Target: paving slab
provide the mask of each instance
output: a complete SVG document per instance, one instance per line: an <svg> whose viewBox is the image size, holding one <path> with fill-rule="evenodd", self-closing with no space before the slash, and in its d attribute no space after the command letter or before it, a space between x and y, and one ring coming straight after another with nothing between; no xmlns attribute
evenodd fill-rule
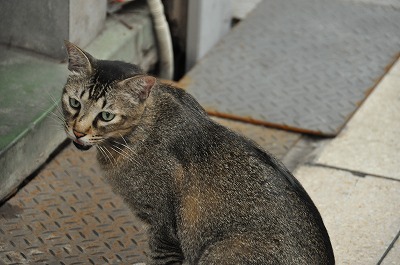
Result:
<svg viewBox="0 0 400 265"><path fill-rule="evenodd" d="M400 242L399 238L398 238L392 248L388 253L388 254L384 259L381 264L384 265L398 265L400 262ZM400 231L399 232L400 234Z"/></svg>
<svg viewBox="0 0 400 265"><path fill-rule="evenodd" d="M319 156L316 160L316 163L342 168L365 173L393 178L400 179L400 166L398 162L400 146L399 136L400 128L400 92L399 88L400 80L400 75L388 74L382 81L349 122L344 130L324 148Z"/></svg>
<svg viewBox="0 0 400 265"><path fill-rule="evenodd" d="M368 176L364 177L356 176L349 172L316 166L302 166L295 171L296 178L300 181L315 203L321 214L331 239L335 254L337 264L377 264L398 233L400 226L400 181Z"/></svg>
<svg viewBox="0 0 400 265"><path fill-rule="evenodd" d="M396 75L400 76L400 60L398 60L392 67L389 72L389 74Z"/></svg>

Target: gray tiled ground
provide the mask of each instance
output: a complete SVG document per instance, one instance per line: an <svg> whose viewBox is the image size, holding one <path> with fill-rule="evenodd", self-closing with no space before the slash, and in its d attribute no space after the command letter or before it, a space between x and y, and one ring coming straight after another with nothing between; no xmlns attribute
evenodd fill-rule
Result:
<svg viewBox="0 0 400 265"><path fill-rule="evenodd" d="M337 264L349 264L356 265L377 264L380 260L400 229L400 185L399 181L367 176L363 177L355 176L348 172L320 167L304 166L295 171L295 175L310 195L320 211L330 235L335 254ZM386 262L391 265L391 261L400 253L395 249Z"/></svg>
<svg viewBox="0 0 400 265"><path fill-rule="evenodd" d="M344 124L379 78L385 74L385 67L393 61L399 51L400 41L400 10L390 5L379 5L375 3L361 3L353 1L311 0L265 0L259 4L251 14L235 28L201 61L185 77L188 91L193 94L208 111L240 118L308 132L335 135Z"/></svg>
<svg viewBox="0 0 400 265"><path fill-rule="evenodd" d="M390 73L391 74L400 76L400 60L398 60L393 66L390 70L389 74Z"/></svg>
<svg viewBox="0 0 400 265"><path fill-rule="evenodd" d="M383 260L382 265L398 265L400 262L400 239L398 238L393 247L390 251L385 259ZM400 234L400 231L399 232Z"/></svg>

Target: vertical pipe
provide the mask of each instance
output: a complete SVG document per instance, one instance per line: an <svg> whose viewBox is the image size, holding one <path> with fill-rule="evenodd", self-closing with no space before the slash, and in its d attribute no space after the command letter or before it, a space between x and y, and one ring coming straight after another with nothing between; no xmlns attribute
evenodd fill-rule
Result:
<svg viewBox="0 0 400 265"><path fill-rule="evenodd" d="M160 61L160 77L166 79L172 80L173 76L174 66L174 62L172 44L170 32L168 24L165 17L164 11L164 7L161 0L147 0L148 5L152 16L153 17L154 27L156 34L157 41Z"/></svg>

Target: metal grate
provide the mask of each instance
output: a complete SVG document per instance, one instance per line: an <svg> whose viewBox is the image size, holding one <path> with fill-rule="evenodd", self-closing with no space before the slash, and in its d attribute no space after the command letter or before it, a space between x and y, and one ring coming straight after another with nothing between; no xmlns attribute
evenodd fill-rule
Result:
<svg viewBox="0 0 400 265"><path fill-rule="evenodd" d="M4 204L0 209L0 263L11 264L129 264L145 261L147 245L144 227L135 218L119 197L112 193L109 186L102 181L94 156L94 152L86 152L82 154L70 145L40 171L38 175L14 197Z"/></svg>

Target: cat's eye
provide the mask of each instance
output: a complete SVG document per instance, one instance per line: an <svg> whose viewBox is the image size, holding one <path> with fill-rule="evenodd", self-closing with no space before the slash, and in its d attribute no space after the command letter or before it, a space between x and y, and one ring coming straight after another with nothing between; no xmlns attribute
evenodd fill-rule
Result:
<svg viewBox="0 0 400 265"><path fill-rule="evenodd" d="M99 114L100 118L104 121L111 121L115 116L115 114L111 114L113 113L102 111L104 112L102 112Z"/></svg>
<svg viewBox="0 0 400 265"><path fill-rule="evenodd" d="M79 109L81 105L79 101L74 98L70 98L69 101L70 106L75 109Z"/></svg>

